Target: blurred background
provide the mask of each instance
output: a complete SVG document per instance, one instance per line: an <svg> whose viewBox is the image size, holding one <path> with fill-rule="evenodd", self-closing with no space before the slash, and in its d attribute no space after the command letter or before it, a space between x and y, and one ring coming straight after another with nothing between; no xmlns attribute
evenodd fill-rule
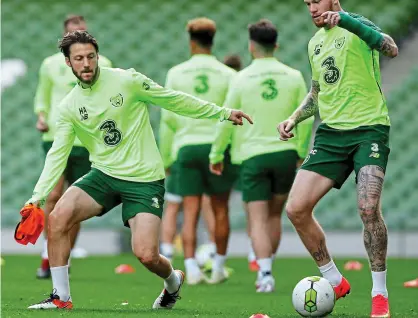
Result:
<svg viewBox="0 0 418 318"><path fill-rule="evenodd" d="M308 41L316 31L302 0L260 0L256 1L234 0L209 0L203 1L181 0L136 1L128 0L51 1L47 0L3 0L1 4L1 93L1 225L2 253L38 253L42 245L22 247L13 241L13 229L20 218L19 209L30 196L43 167L44 157L41 147L41 135L35 128L36 117L33 111L33 102L40 64L44 58L57 52L57 43L62 33L62 22L69 13L85 16L90 33L98 39L101 53L112 61L114 67L133 68L163 85L168 69L189 58L188 37L185 28L187 21L198 16L206 16L217 21L217 31L213 52L221 61L226 54L240 54L245 66L252 61L247 51L248 36L247 25L261 18L268 18L278 26L280 48L277 55L280 61L302 71L306 82L310 83L310 70L307 52ZM418 256L418 80L418 4L416 0L350 0L342 1L343 9L364 15L394 37L400 47L399 57L390 61L382 58L382 79L392 121L390 158L383 197L383 209L390 232L389 254L398 257ZM315 214L328 233L331 251L335 254L353 256L363 255L361 222L357 214L355 185L353 175L339 192L334 190L322 200ZM77 245L92 254L107 254L118 253L127 249L129 232L122 226L120 211L116 208L114 212L84 223ZM235 191L231 201L231 219L233 231L229 253L236 255L245 255L249 246L245 232L246 222L239 192ZM307 256L285 215L284 218L285 234L279 254ZM158 139L159 108L150 107L153 128ZM344 240L344 250L336 248ZM207 238L202 230L201 242Z"/></svg>

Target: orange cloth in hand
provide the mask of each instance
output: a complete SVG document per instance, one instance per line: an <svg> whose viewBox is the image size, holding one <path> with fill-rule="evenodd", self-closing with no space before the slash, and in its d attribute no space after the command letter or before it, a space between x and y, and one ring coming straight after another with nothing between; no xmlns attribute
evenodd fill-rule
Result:
<svg viewBox="0 0 418 318"><path fill-rule="evenodd" d="M24 245L30 243L34 245L42 232L44 227L44 211L40 208L37 207L32 204L27 204L22 208L20 212L22 219L18 224L15 231L14 237L17 243Z"/></svg>

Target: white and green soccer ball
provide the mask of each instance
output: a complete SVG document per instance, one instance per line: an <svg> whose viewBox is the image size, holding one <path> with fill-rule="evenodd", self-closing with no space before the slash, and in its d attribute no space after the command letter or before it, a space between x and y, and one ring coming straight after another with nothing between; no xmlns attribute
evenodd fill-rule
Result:
<svg viewBox="0 0 418 318"><path fill-rule="evenodd" d="M303 317L324 317L331 313L334 307L336 298L334 290L329 281L321 277L315 276L303 278L296 286L293 291L292 298L293 305L296 311Z"/></svg>

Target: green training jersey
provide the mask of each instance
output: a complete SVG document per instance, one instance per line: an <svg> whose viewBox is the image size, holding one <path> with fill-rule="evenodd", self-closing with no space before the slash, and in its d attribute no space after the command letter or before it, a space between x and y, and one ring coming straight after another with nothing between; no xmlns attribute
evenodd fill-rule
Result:
<svg viewBox="0 0 418 318"><path fill-rule="evenodd" d="M42 134L42 139L45 141L53 141L56 129L56 124L59 114L58 108L57 107L62 100L72 89L77 84L77 80L70 67L66 66L64 54L60 53L57 53L45 59L41 65L39 72L39 79L35 97L34 109L36 114L43 112L46 114L47 123L49 128L49 131ZM106 57L99 55L99 66L107 67L111 67L111 62ZM74 145L81 146L81 142L76 137Z"/></svg>
<svg viewBox="0 0 418 318"><path fill-rule="evenodd" d="M300 72L285 65L274 58L262 58L253 60L250 66L239 72L232 82L226 99L225 104L233 108L240 109L252 117L254 124L237 127L224 123L218 124L216 138L211 150L210 159L211 163L217 163L223 160L223 154L229 143L232 143L231 149L232 161L238 164L252 157L263 154L288 150L296 150L302 159L307 155L312 128L313 118L304 121L295 129L295 137L286 142L280 141L277 129L277 125L288 118L295 111L307 94L306 84Z"/></svg>
<svg viewBox="0 0 418 318"><path fill-rule="evenodd" d="M367 125L390 125L386 101L381 89L381 81L378 51L372 49L356 35L338 26L331 29L321 28L309 42L308 49L312 72L312 79L319 82L320 86L319 99L319 109L321 120L332 128L345 130Z"/></svg>
<svg viewBox="0 0 418 318"><path fill-rule="evenodd" d="M206 54L197 54L192 56L189 60L176 66L169 70L166 81L166 87L181 91L199 97L222 106L226 96L231 78L236 74L236 71L230 68L219 61L214 56ZM184 146L188 145L211 144L214 140L214 133L216 125L216 120L212 119L206 119L197 121L186 117L178 116L170 112L162 110L159 137L160 150L166 167L170 166L172 162L176 159L178 150Z"/></svg>
<svg viewBox="0 0 418 318"><path fill-rule="evenodd" d="M163 163L155 141L150 122L147 104L159 105L180 115L195 118L210 118L224 120L229 118L231 111L187 94L164 88L132 69L128 70L105 68L100 68L100 73L96 82L89 88L84 88L78 83L59 105L60 113L53 145L46 158L45 165L39 180L35 187L34 194L30 202L44 199L53 188L63 172L76 135L90 153L90 159L93 167L112 177L135 182L148 182L163 179L165 175Z"/></svg>

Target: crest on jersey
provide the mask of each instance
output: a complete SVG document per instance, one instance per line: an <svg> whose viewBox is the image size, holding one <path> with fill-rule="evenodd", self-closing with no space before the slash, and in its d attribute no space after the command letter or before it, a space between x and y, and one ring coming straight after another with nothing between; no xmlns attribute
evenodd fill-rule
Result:
<svg viewBox="0 0 418 318"><path fill-rule="evenodd" d="M345 42L345 38L346 40L345 36L340 38L339 38L334 41L335 47L335 48L339 50L340 49L344 46Z"/></svg>
<svg viewBox="0 0 418 318"><path fill-rule="evenodd" d="M319 55L322 47L323 46L323 42L321 40L321 43L316 45L314 49L314 53L315 55Z"/></svg>
<svg viewBox="0 0 418 318"><path fill-rule="evenodd" d="M111 101L112 106L116 107L120 107L122 106L124 101L123 97L119 92L119 94L115 96L110 98L110 103Z"/></svg>

